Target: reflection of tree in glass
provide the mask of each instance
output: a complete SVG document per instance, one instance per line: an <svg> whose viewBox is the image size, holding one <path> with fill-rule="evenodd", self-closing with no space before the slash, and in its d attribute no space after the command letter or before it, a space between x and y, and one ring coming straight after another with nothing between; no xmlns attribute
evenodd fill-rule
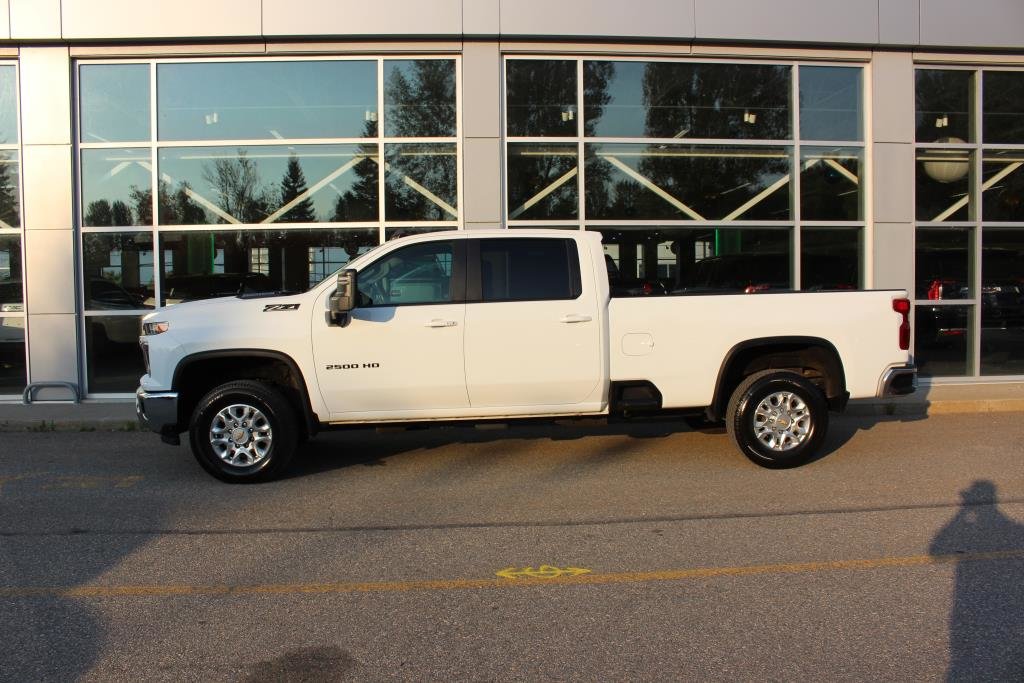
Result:
<svg viewBox="0 0 1024 683"><path fill-rule="evenodd" d="M200 225L209 223L206 213L200 206L189 197L190 185L184 181L179 182L177 189L172 191L170 182L161 179L159 186L159 220L161 225ZM150 189L141 190L132 185L130 195L139 224L144 225L152 224L152 193Z"/></svg>
<svg viewBox="0 0 1024 683"><path fill-rule="evenodd" d="M575 60L514 60L507 62L506 81L507 123L509 136L577 136L577 123L575 117L577 106L577 64ZM574 118L569 118L571 112Z"/></svg>
<svg viewBox="0 0 1024 683"><path fill-rule="evenodd" d="M414 60L409 62L393 63L385 86L385 99L386 135L390 137L442 137L455 135L455 75L454 64L449 60Z"/></svg>
<svg viewBox="0 0 1024 683"><path fill-rule="evenodd" d="M0 157L0 221L11 227L19 227L20 223L16 173L17 166L9 161L7 157ZM12 165L14 168L12 174Z"/></svg>
<svg viewBox="0 0 1024 683"><path fill-rule="evenodd" d="M88 206L84 220L84 225L89 227L102 226L129 226L134 224L131 210L126 203L120 200L115 200L112 204L103 198L92 202Z"/></svg>
<svg viewBox="0 0 1024 683"><path fill-rule="evenodd" d="M293 153L289 158L286 172L281 182L281 195L280 206L283 207L307 191L306 180L297 157ZM276 222L301 223L309 223L317 221L312 200L307 196L283 215Z"/></svg>
<svg viewBox="0 0 1024 683"><path fill-rule="evenodd" d="M365 144L359 146L360 154L365 157L350 170L357 178L345 193L338 195L332 220L339 222L374 221L378 219L378 164L374 161L378 152L376 144ZM376 122L366 122L364 134L368 137L376 136Z"/></svg>
<svg viewBox="0 0 1024 683"><path fill-rule="evenodd" d="M269 215L274 200L267 188L263 186L255 161L249 159L245 150L239 149L235 158L231 159L217 158L211 166L204 164L202 177L216 191L216 204L226 213L242 223L258 223ZM222 217L218 217L217 223L229 222Z"/></svg>

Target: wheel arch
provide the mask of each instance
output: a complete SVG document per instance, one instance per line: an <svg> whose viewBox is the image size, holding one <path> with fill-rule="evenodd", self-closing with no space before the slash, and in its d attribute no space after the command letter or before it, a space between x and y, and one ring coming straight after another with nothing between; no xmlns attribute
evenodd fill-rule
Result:
<svg viewBox="0 0 1024 683"><path fill-rule="evenodd" d="M187 429L190 415L202 396L215 386L234 380L248 379L269 381L283 389L287 397L298 409L299 422L305 429L305 436L313 436L318 429L319 421L313 410L306 382L301 370L293 358L282 352L259 349L238 348L198 352L184 357L175 368L172 380L172 389L178 393L178 429L183 432Z"/></svg>
<svg viewBox="0 0 1024 683"><path fill-rule="evenodd" d="M731 394L744 378L755 372L770 369L783 369L796 370L820 387L832 409L843 410L848 399L844 369L840 355L832 343L820 337L794 336L778 336L747 340L734 345L724 357L717 376L712 403L707 409L708 418L715 421L723 418Z"/></svg>

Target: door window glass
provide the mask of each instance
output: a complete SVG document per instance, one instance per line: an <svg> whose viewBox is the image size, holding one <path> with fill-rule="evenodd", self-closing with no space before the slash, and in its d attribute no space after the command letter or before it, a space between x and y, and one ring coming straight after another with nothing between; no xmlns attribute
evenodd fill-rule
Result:
<svg viewBox="0 0 1024 683"><path fill-rule="evenodd" d="M452 286L453 244L449 241L412 245L392 252L360 271L358 278L359 307L392 306L415 304L436 304L452 302Z"/></svg>
<svg viewBox="0 0 1024 683"><path fill-rule="evenodd" d="M577 251L574 241L569 239L514 238L510 239L489 239L480 241L481 295L484 301L571 300L581 295L581 283Z"/></svg>

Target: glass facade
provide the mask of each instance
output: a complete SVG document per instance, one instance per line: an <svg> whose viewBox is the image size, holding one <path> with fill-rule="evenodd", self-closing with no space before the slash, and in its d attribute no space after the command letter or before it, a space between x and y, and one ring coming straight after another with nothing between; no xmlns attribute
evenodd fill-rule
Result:
<svg viewBox="0 0 1024 683"><path fill-rule="evenodd" d="M362 57L317 59L163 60L78 63L78 153L85 354L88 393L133 392L143 365L137 343L139 317L156 306L247 291L304 291L379 242L411 231L455 228L461 226L460 204L457 60L451 57L401 58ZM20 224L4 210L4 187L16 186L17 153L4 150L0 131L0 175L13 164L14 173L0 177L0 231Z"/></svg>
<svg viewBox="0 0 1024 683"><path fill-rule="evenodd" d="M865 169L863 67L795 63L703 62L681 60L506 58L506 218L509 227L552 226L601 231L617 295L652 295L713 290L755 292L785 289L842 289L863 287L864 173Z"/></svg>
<svg viewBox="0 0 1024 683"><path fill-rule="evenodd" d="M1024 170L1024 70L969 68L921 68L916 71L916 155L915 356L923 375L937 377L1013 376L1024 373Z"/></svg>
<svg viewBox="0 0 1024 683"><path fill-rule="evenodd" d="M0 62L0 395L20 394L27 384L26 313L24 290L24 267L20 191L20 167L17 68L14 64Z"/></svg>

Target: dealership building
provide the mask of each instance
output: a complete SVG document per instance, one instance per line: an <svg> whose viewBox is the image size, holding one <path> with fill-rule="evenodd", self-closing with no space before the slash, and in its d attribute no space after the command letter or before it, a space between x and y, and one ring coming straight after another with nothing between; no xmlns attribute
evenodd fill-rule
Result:
<svg viewBox="0 0 1024 683"><path fill-rule="evenodd" d="M0 0L0 401L19 401L30 384L37 400L122 399L132 395L145 366L137 341L140 317L159 306L246 291L303 291L372 246L399 235L428 231L544 227L602 232L610 274L621 292L642 296L872 288L905 288L914 302L914 357L926 385L1024 383L1024 4L1019 0L584 0L150 0Z"/></svg>

